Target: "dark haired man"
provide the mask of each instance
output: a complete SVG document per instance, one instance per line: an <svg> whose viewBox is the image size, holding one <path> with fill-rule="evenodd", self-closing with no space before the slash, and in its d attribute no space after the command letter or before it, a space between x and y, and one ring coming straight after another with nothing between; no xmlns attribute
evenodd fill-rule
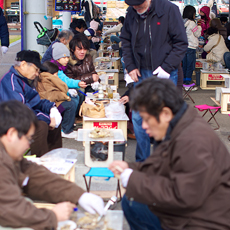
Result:
<svg viewBox="0 0 230 230"><path fill-rule="evenodd" d="M15 228L28 227L36 230L45 229L49 230L57 228L58 221L63 221L68 219L77 203L90 213L98 212L102 215L104 203L102 199L95 195L86 192L75 184L60 177L59 175L52 173L44 167L23 159L23 155L33 141L33 137L38 121L33 111L19 101L8 101L0 103L0 175L0 229L9 229L3 227L11 227ZM22 192L30 198L58 204L51 210L45 209L38 209L30 202L22 196Z"/></svg>
<svg viewBox="0 0 230 230"><path fill-rule="evenodd" d="M15 65L11 67L9 72L7 72L0 82L0 101L16 100L20 101L26 105L32 110L33 110L39 120L38 126L35 133L34 141L31 145L31 153L35 154L39 157L49 151L53 149L62 147L61 129L60 125L62 118L54 103L47 100L41 100L40 97L33 84L35 78L38 77L40 70L46 70L42 65L41 66L39 53L32 51L28 50L24 50L17 53L16 60L17 61Z"/></svg>
<svg viewBox="0 0 230 230"><path fill-rule="evenodd" d="M86 22L82 19L77 19L75 18L70 24L70 30L74 33L74 37L75 36L80 33L83 33L87 27Z"/></svg>
<svg viewBox="0 0 230 230"><path fill-rule="evenodd" d="M125 2L130 6L127 13L120 37L122 44L122 54L127 71L131 78L135 81L135 85L147 78L152 77L153 74L158 76L160 78L168 78L172 80L176 86L177 82L178 76L177 70L184 56L187 49L187 37L185 31L183 22L178 7L174 4L167 0L126 0ZM150 142L149 138L141 127L142 121L138 113L133 112L132 117L137 142L136 153L136 161L144 161L150 154Z"/></svg>
<svg viewBox="0 0 230 230"><path fill-rule="evenodd" d="M187 105L171 81L167 79L159 79L155 77L143 81L137 85L131 96L130 104L132 109L139 112L142 119L142 125L148 136L154 137L154 153L147 158L144 162L128 163L121 161L115 161L110 165L110 169L116 174L120 174L122 184L126 189L126 194L123 198L122 203L123 210L132 230L140 230L144 229L153 230L168 230L185 229L198 230L214 229L219 230L226 229L230 229L230 203L229 199L230 193L230 156L225 146L209 125L203 119L194 108Z"/></svg>

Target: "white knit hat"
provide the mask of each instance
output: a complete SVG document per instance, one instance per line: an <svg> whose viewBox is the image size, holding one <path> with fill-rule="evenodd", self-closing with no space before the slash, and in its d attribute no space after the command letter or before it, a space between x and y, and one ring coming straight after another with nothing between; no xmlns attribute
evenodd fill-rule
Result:
<svg viewBox="0 0 230 230"><path fill-rule="evenodd" d="M52 55L54 60L57 60L64 57L68 57L70 56L70 52L66 46L62 43L61 42L57 42L53 44L52 47Z"/></svg>

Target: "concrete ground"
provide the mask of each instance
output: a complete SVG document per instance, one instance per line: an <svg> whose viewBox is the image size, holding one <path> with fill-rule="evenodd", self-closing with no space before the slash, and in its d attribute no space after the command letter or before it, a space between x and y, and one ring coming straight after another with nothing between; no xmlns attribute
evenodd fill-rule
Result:
<svg viewBox="0 0 230 230"><path fill-rule="evenodd" d="M230 151L230 143L228 140L228 135L230 135L230 118L228 115L224 115L219 112L217 113L216 118L220 125L220 129L215 131L216 133ZM214 106L216 104L209 97L215 97L215 90L203 90L199 89L198 91L192 92L191 91L191 95L196 103L194 105L190 100L186 99L187 103L193 105L191 106L202 104L206 104ZM10 47L8 52L3 56L3 60L0 63L0 80L4 74L8 71L10 67L14 62L16 54L21 49L20 42ZM128 140L128 144L126 150L125 161L130 162L135 161L135 156L136 140ZM76 149L80 152L84 151L84 149L81 142L77 142L76 140L71 139L67 139L63 138L63 147L69 148ZM125 87L125 83L121 81L118 91L121 95L126 91ZM123 230L129 230L128 224L125 220L124 222ZM212 122L210 125L215 129L215 124ZM115 209L121 209L121 208L119 203ZM207 115L203 118L207 120L209 118L207 113ZM121 73L120 78L123 77ZM199 112L201 115L203 113Z"/></svg>

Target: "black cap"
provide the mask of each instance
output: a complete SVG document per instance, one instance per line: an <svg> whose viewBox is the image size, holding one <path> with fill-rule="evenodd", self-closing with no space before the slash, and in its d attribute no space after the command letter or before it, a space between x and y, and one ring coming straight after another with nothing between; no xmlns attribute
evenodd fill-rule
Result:
<svg viewBox="0 0 230 230"><path fill-rule="evenodd" d="M33 63L35 65L42 71L46 71L48 69L42 65L40 61L40 56L38 52L29 50L23 50L19 52L18 52L16 56L16 61L25 61L29 63Z"/></svg>
<svg viewBox="0 0 230 230"><path fill-rule="evenodd" d="M130 6L134 6L143 4L145 1L146 0L125 0L125 3Z"/></svg>

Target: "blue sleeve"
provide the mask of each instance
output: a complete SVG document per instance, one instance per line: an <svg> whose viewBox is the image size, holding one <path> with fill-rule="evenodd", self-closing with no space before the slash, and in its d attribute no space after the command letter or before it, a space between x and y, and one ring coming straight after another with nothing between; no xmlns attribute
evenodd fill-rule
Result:
<svg viewBox="0 0 230 230"><path fill-rule="evenodd" d="M80 80L78 80L72 79L66 76L63 71L59 70L58 72L58 76L61 80L67 84L68 88L72 88L75 89L80 88L78 84L79 84Z"/></svg>
<svg viewBox="0 0 230 230"><path fill-rule="evenodd" d="M45 61L50 61L52 58L52 45L50 45L46 51L41 61L42 65Z"/></svg>

